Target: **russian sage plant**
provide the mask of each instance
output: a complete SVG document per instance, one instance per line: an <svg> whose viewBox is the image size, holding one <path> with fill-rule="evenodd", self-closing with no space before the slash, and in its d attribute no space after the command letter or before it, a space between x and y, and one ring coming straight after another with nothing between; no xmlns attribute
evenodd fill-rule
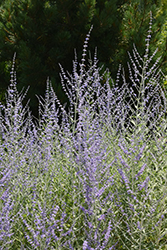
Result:
<svg viewBox="0 0 167 250"><path fill-rule="evenodd" d="M129 54L130 60L129 69L131 89L125 78L124 71L119 68L115 85L109 74L107 69L102 75L98 66L97 51L95 49L94 62L90 58L87 70L86 65L87 48L92 26L84 43L81 63L78 65L76 53L73 63L73 74L66 74L61 64L61 84L70 102L68 112L58 99L49 80L47 82L45 98L39 97L39 119L36 125L32 120L31 114L27 108L22 106L23 96L17 95L16 80L13 63L11 82L8 89L7 106L0 105L0 222L0 249L80 249L86 250L119 249L167 249L166 235L166 171L167 163L165 143L166 135L166 122L164 114L166 110L166 101L164 91L160 85L161 73L158 69L158 60L150 66L156 51L149 58L149 45L152 23L150 18L150 26L146 42L146 51L142 59L134 45L133 56ZM122 87L117 86L121 79ZM113 87L109 86L112 81ZM104 78L106 82L102 85Z"/></svg>

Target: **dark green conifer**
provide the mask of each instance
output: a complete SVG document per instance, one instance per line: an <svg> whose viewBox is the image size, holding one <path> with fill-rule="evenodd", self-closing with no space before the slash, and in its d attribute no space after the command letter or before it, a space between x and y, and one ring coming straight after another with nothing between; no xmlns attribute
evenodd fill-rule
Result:
<svg viewBox="0 0 167 250"><path fill-rule="evenodd" d="M31 85L26 98L31 98L30 104L31 110L36 110L35 115L37 115L38 100L35 95L44 95L46 86L46 80L49 75L55 91L63 104L68 100L65 96L60 83L60 72L59 63L72 74L73 69L72 60L74 60L74 49L76 49L79 62L82 55L82 46L86 35L93 23L93 28L88 49L93 57L95 47L97 47L97 57L99 60L99 66L104 65L104 69L109 68L109 74L115 81L119 63L125 67L125 74L127 71L127 61L129 61L127 51L132 51L133 42L141 54L144 53L145 43L148 28L150 11L152 11L153 19L153 32L150 46L151 52L159 45L160 49L158 56L162 54L162 64L164 70L166 67L165 19L166 15L165 5L165 1L135 0L136 1L118 0L97 0L80 0L74 1L68 0L64 1L60 0L55 1L37 0L6 0L1 2L0 23L0 73L1 85L0 89L5 89L9 83L11 62L15 51L16 53L16 65L18 90Z"/></svg>

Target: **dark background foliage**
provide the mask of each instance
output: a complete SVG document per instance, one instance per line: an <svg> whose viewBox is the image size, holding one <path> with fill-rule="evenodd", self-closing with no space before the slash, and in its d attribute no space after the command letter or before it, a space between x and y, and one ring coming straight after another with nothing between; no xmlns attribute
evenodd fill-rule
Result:
<svg viewBox="0 0 167 250"><path fill-rule="evenodd" d="M128 74L127 61L129 61L127 51L132 52L134 42L142 56L145 50L145 42L150 20L150 11L152 11L153 18L152 37L150 47L152 53L158 45L159 49L158 56L162 55L161 64L162 69L166 74L166 59L167 35L165 31L166 17L167 17L165 1L147 1L137 0L133 1L121 0L73 0L59 0L55 1L37 0L5 0L1 1L0 14L0 100L5 103L4 94L9 84L12 59L15 51L16 53L16 62L15 67L17 74L17 83L19 92L24 87L30 86L25 102L30 98L31 100L29 105L34 115L38 117L38 100L35 94L44 96L47 77L51 79L52 85L56 93L62 104L68 101L62 89L59 76L60 70L58 63L62 65L64 69L72 73L73 69L72 60L74 60L74 48L76 48L79 63L82 55L82 48L86 35L93 24L88 50L90 50L93 59L95 47L97 47L97 57L99 61L98 67L104 64L104 70L108 68L111 76L115 81L118 68L120 62L124 67L127 80Z"/></svg>

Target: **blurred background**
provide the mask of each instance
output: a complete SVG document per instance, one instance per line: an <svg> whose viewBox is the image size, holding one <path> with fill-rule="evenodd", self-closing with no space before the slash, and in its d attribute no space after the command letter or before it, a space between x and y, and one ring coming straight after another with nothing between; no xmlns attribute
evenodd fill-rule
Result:
<svg viewBox="0 0 167 250"><path fill-rule="evenodd" d="M24 106L30 98L29 107L35 117L38 117L38 100L36 95L44 97L46 88L46 81L49 76L54 90L62 104L67 103L67 109L69 104L67 98L62 89L61 83L59 62L65 70L72 74L73 70L73 66L72 62L75 58L74 53L75 48L77 52L78 63L81 59L84 40L92 24L93 28L88 45L88 52L91 51L92 60L97 46L97 59L99 60L98 67L104 65L102 72L108 67L111 78L115 81L120 62L125 70L125 75L128 81L128 69L127 62L130 61L128 56L127 51L132 52L134 42L141 56L145 54L145 45L149 27L150 17L150 11L152 11L152 37L150 43L150 53L152 54L158 46L158 52L154 58L153 62L161 55L160 66L165 76L167 73L167 1L159 1L137 0L130 1L126 0L59 0L54 1L38 0L0 0L0 101L5 105L5 93L10 83L10 75L13 57L16 51L15 69L17 74L17 86L19 93L23 87L25 91L29 85L30 87L27 94L23 102ZM162 85L165 89L167 81L163 81Z"/></svg>

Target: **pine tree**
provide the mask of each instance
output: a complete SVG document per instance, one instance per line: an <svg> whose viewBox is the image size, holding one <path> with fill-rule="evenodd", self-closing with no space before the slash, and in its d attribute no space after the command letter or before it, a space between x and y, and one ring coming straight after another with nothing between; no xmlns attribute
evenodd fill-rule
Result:
<svg viewBox="0 0 167 250"><path fill-rule="evenodd" d="M160 3L161 3L156 15L157 22L156 29L156 36L154 42L155 42L157 47L158 47L160 52L161 52L162 57L161 64L160 66L165 75L167 75L167 3L165 0L161 0Z"/></svg>
<svg viewBox="0 0 167 250"><path fill-rule="evenodd" d="M30 86L27 97L31 99L30 106L36 117L37 113L38 100L35 95L44 95L48 75L52 82L53 87L63 105L68 100L64 94L61 87L59 74L60 72L59 63L67 70L72 73L73 69L72 60L74 60L74 47L76 49L79 62L82 55L82 46L86 35L93 23L93 28L89 44L92 57L97 46L97 57L99 61L98 67L104 64L104 70L108 67L110 76L115 80L119 64L120 62L125 68L125 75L128 70L127 66L128 56L127 51L131 51L134 42L140 54L144 53L145 40L149 23L149 12L152 11L153 15L153 31L150 48L152 53L163 38L163 34L159 34L166 15L165 7L160 6L161 1L151 1L137 0L133 1L121 0L97 0L79 0L75 1L67 0L48 1L44 0L6 0L1 3L0 22L0 73L3 84L3 90L9 83L11 62L15 51L16 53L16 65L18 88L19 92L24 87ZM160 54L164 54L165 42L160 49ZM162 59L162 64L165 69L166 61L165 55ZM87 66L88 57L85 63Z"/></svg>
<svg viewBox="0 0 167 250"><path fill-rule="evenodd" d="M74 49L75 47L78 53L78 58L81 58L82 46L85 36L93 22L95 23L94 35L96 31L91 47L93 52L95 47L97 46L102 48L99 60L103 57L107 59L108 54L104 41L105 36L107 43L111 45L109 53L113 53L116 42L117 37L116 30L116 21L118 22L115 12L117 9L117 1L106 1L104 5L104 1L99 1L97 5L95 0L76 1L72 2L69 0L63 1L27 0L21 1L17 0L13 1L6 0L2 6L1 21L1 25L3 25L3 31L1 34L0 51L3 51L3 57L1 54L1 62L11 60L15 51L17 52L16 59L16 66L18 83L18 88L19 90L30 85L30 88L27 97L31 99L30 105L33 107L38 105L38 101L35 96L35 94L39 95L44 94L46 84L46 80L48 76L51 78L55 90L63 103L63 93L60 87L60 79L59 75L60 69L58 63L61 63L64 68L72 72L72 60L74 57ZM115 26L115 32L114 36L109 35L109 34Z"/></svg>

